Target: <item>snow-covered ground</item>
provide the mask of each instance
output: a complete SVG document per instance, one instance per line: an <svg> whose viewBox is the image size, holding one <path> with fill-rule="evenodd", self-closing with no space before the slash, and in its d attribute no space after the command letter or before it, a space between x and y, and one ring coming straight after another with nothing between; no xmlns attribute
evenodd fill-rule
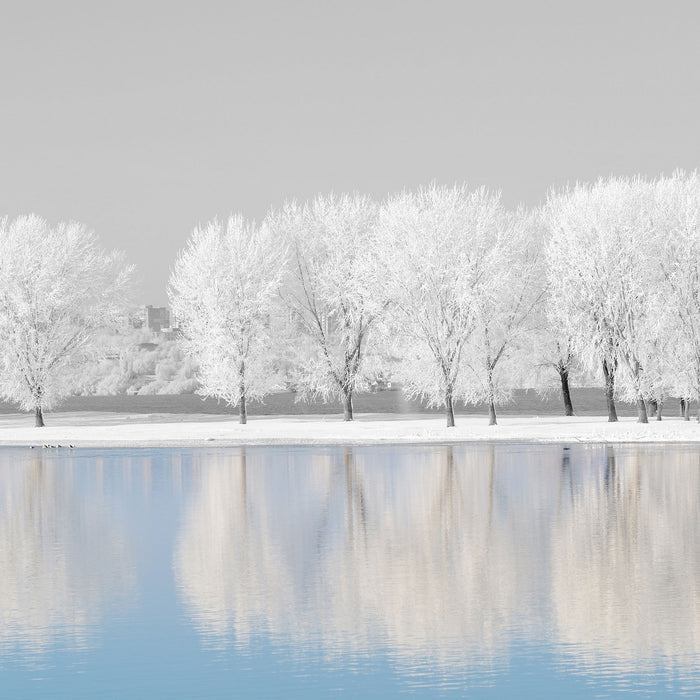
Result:
<svg viewBox="0 0 700 700"><path fill-rule="evenodd" d="M675 417L640 425L632 418L624 418L618 423L608 423L606 417L510 416L500 418L497 426L488 427L486 416L458 416L456 428L446 429L443 416L406 416L379 414L363 414L350 424L335 416L252 417L244 427L231 418L200 415L135 415L100 413L60 413L46 415L47 427L34 428L32 415L8 415L0 417L0 445L22 445L129 446L266 445L270 444L305 445L469 442L477 441L568 442L700 442L700 425L694 420L687 422Z"/></svg>

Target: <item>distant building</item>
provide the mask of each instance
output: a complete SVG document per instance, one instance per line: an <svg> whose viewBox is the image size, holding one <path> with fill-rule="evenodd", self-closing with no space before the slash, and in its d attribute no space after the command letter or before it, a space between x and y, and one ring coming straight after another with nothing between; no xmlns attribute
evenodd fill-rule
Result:
<svg viewBox="0 0 700 700"><path fill-rule="evenodd" d="M161 330L170 328L170 310L166 307L155 307L151 305L147 305L144 310L144 324L146 328L155 332L160 332Z"/></svg>

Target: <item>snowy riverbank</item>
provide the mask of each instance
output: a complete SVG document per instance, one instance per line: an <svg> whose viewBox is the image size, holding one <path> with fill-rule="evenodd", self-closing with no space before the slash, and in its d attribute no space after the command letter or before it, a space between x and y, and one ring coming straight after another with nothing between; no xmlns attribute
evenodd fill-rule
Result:
<svg viewBox="0 0 700 700"><path fill-rule="evenodd" d="M241 426L231 418L200 415L132 415L101 413L60 413L47 416L47 428L33 428L33 416L14 414L0 417L0 445L57 445L129 447L151 446L317 445L468 442L473 441L567 442L700 442L700 425L694 420L687 422L675 417L640 425L632 418L621 419L619 423L608 423L606 417L508 416L500 418L497 426L489 427L485 416L458 416L456 428L446 429L443 416L406 416L379 414L363 414L350 424L335 416L289 416L252 418L247 425Z"/></svg>

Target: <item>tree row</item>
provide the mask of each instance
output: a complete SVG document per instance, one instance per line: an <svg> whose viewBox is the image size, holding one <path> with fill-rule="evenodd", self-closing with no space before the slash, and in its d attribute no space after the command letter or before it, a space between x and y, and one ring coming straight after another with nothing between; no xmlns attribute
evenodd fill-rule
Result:
<svg viewBox="0 0 700 700"><path fill-rule="evenodd" d="M203 393L239 407L240 422L247 422L247 402L291 385L301 399L340 400L346 421L353 418L353 395L388 377L400 383L407 394L444 409L448 427L454 425L454 402L488 404L490 425L497 423L496 407L509 399L513 388L560 386L567 415L573 414L568 386L572 373L585 382L599 381L606 392L609 420L616 420L615 398L637 403L639 422L647 422L649 406L658 414L668 396L681 397L687 405L700 399L700 178L696 172L656 178L610 178L551 191L541 208L509 211L496 191L432 185L394 195L380 204L360 194L319 196L306 203L289 202L257 224L237 215L196 228L175 262L169 285L170 304L180 327L182 348L197 364ZM94 332L118 319L132 273L119 254L101 252L94 235L75 222L52 227L35 215L0 221L0 327L2 331L2 395L34 413L40 426L44 412L69 392L76 369L94 357Z"/></svg>

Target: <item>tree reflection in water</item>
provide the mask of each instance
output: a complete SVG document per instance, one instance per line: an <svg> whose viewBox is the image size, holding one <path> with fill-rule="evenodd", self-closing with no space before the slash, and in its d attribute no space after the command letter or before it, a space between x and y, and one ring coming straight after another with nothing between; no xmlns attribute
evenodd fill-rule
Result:
<svg viewBox="0 0 700 700"><path fill-rule="evenodd" d="M0 460L0 612L0 640L3 650L17 648L30 653L43 652L58 638L70 649L81 649L89 645L90 628L98 622L102 608L107 602L124 596L134 584L133 567L123 528L104 512L100 459L94 462L91 477L87 482L76 472L73 458L52 452L26 450L21 453L4 451Z"/></svg>
<svg viewBox="0 0 700 700"><path fill-rule="evenodd" d="M642 447L613 448L588 448L580 457L588 457L588 464L579 464L579 478L569 508L557 522L551 537L551 594L554 624L559 640L575 653L578 663L610 665L630 669L646 664L697 665L700 654L700 523L699 514L700 476L697 453L674 450L646 450Z"/></svg>
<svg viewBox="0 0 700 700"><path fill-rule="evenodd" d="M322 649L327 655L388 649L399 661L429 660L451 667L506 662L515 643L551 639L569 663L648 663L696 664L699 657L698 585L700 570L698 502L700 473L695 453L631 447L587 446L516 449L511 446L480 445L467 447L300 450L277 453L257 449L212 455L198 494L192 499L176 549L175 570L187 607L209 645L249 644L255 635L269 635L281 642Z"/></svg>

